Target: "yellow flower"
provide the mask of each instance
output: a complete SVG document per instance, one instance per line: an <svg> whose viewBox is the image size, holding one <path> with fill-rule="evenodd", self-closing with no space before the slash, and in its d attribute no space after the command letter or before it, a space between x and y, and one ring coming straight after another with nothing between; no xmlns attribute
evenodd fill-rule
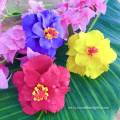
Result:
<svg viewBox="0 0 120 120"><path fill-rule="evenodd" d="M117 58L117 54L110 48L110 41L109 39L105 39L103 34L99 31L97 30L93 30L93 31L86 33L80 32L79 34L75 34L70 37L68 41L68 44L69 50L67 53L67 55L69 55L66 66L69 71L80 74L81 75L85 75L93 79L97 78L97 77L105 71L108 71L109 67L109 64L113 62Z"/></svg>

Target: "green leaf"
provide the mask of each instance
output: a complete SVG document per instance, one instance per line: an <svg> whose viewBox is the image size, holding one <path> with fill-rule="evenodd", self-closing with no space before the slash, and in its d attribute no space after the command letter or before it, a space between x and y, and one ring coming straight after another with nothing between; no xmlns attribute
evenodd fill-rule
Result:
<svg viewBox="0 0 120 120"><path fill-rule="evenodd" d="M46 115L43 111L31 116L27 115L22 111L22 107L18 101L18 94L17 89L13 86L12 81L13 80L10 80L9 85L9 89L5 90L0 90L0 120L53 120L113 120L120 106L120 18L120 4L116 1L118 0L109 0L106 15L101 15L92 29L96 29L102 31L100 32L104 33L105 37L110 39L111 41L111 46L116 52L118 56L116 61L110 65L109 71L104 73L96 79L92 80L86 77L82 77L77 74L71 73L71 78L70 85L71 91L66 94L65 99L65 107L59 112L55 114L48 112ZM66 53L68 49L67 46L62 46L64 47L59 48L57 52L55 63L58 65L61 65L65 67L67 58ZM13 70L17 68L17 64L13 65L9 65L9 68Z"/></svg>
<svg viewBox="0 0 120 120"><path fill-rule="evenodd" d="M71 23L68 27L69 35L69 37L73 35L73 31Z"/></svg>
<svg viewBox="0 0 120 120"><path fill-rule="evenodd" d="M17 16L23 14L23 10L19 9L21 8L13 7L9 7L9 13L12 15Z"/></svg>

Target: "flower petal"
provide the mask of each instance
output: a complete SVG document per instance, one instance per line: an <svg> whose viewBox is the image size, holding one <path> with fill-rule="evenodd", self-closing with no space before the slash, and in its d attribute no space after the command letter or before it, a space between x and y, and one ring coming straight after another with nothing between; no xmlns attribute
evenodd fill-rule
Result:
<svg viewBox="0 0 120 120"><path fill-rule="evenodd" d="M97 30L94 30L92 31L88 33L87 33L86 46L90 47L94 47L100 44L102 39L103 40L104 40L104 36L101 32Z"/></svg>
<svg viewBox="0 0 120 120"><path fill-rule="evenodd" d="M13 78L13 84L14 84L17 89L18 87L18 91L22 91L21 90L25 83L24 80L24 75L23 71L18 71L14 73Z"/></svg>
<svg viewBox="0 0 120 120"><path fill-rule="evenodd" d="M26 114L31 115L32 115L38 112L38 111L33 108L30 103L27 103L27 105L25 105L22 109Z"/></svg>
<svg viewBox="0 0 120 120"><path fill-rule="evenodd" d="M92 79L94 79L98 77L98 76L104 72L102 69L92 69L88 67L87 68L86 72L87 70L86 75Z"/></svg>
<svg viewBox="0 0 120 120"><path fill-rule="evenodd" d="M8 82L6 78L5 74L4 74L2 69L0 69L0 78L1 76L0 81L0 89L7 89L8 87Z"/></svg>
<svg viewBox="0 0 120 120"><path fill-rule="evenodd" d="M55 22L49 27L55 28L55 30L57 30L59 34L60 37L64 36L63 35L63 27L61 25L59 20Z"/></svg>
<svg viewBox="0 0 120 120"><path fill-rule="evenodd" d="M21 92L23 95L25 101L31 101L33 99L32 94L32 93L34 89L30 88L26 85L24 85L21 91Z"/></svg>
<svg viewBox="0 0 120 120"><path fill-rule="evenodd" d="M49 68L53 63L52 59L46 55L41 55L37 56L30 60L26 63L25 63L23 67L22 68L24 73L26 70L26 69L31 71L35 71L41 74L42 74L48 70Z"/></svg>
<svg viewBox="0 0 120 120"><path fill-rule="evenodd" d="M40 39L27 37L25 46L30 48L35 52L39 50L40 49L39 40Z"/></svg>
<svg viewBox="0 0 120 120"><path fill-rule="evenodd" d="M56 53L56 49L55 48L52 48L48 49L49 50L45 53L52 58L54 57Z"/></svg>
<svg viewBox="0 0 120 120"><path fill-rule="evenodd" d="M39 82L43 85L47 87L53 87L51 86L56 87L57 87L58 81L59 75L58 77L59 73L59 70L55 64L53 64L48 70L48 71L41 75Z"/></svg>
<svg viewBox="0 0 120 120"><path fill-rule="evenodd" d="M61 66L58 66L58 68L60 72L59 76L58 77L58 87L67 87L69 85L70 79L69 81L70 76L70 72L65 68Z"/></svg>
<svg viewBox="0 0 120 120"><path fill-rule="evenodd" d="M101 60L97 57L91 57L89 63L88 62L88 67L90 67L92 69L99 69L102 65L102 64Z"/></svg>
<svg viewBox="0 0 120 120"><path fill-rule="evenodd" d="M45 37L45 35L40 22L38 22L34 24L32 28L33 33L34 33L40 37Z"/></svg>
<svg viewBox="0 0 120 120"><path fill-rule="evenodd" d="M27 15L22 19L22 23L23 29L24 30L26 35L30 37L31 36L37 36L32 32L32 28L35 23L38 22L37 17L37 15L35 14L29 14L31 15Z"/></svg>
<svg viewBox="0 0 120 120"><path fill-rule="evenodd" d="M75 59L75 63L80 66L86 66L88 64L89 60L89 56L87 55L86 55L82 54L84 55L77 53Z"/></svg>
<svg viewBox="0 0 120 120"><path fill-rule="evenodd" d="M57 38L53 38L52 41L51 46L54 48L58 48L64 44L64 40L62 38L58 36Z"/></svg>
<svg viewBox="0 0 120 120"><path fill-rule="evenodd" d="M37 85L38 79L40 76L40 74L38 72L29 70L27 69L26 68L24 72L25 74L24 81L27 85L28 86L33 88L34 86L35 88L36 83ZM24 66L24 65L23 64L23 66Z"/></svg>
<svg viewBox="0 0 120 120"><path fill-rule="evenodd" d="M44 111L47 113L48 108L49 104L48 105L47 101L43 100L39 101L33 101L35 100L31 101L31 104L33 108L37 111L43 110Z"/></svg>
<svg viewBox="0 0 120 120"><path fill-rule="evenodd" d="M45 38L40 38L39 41L40 46L45 49L47 49L51 48L51 42L53 41Z"/></svg>

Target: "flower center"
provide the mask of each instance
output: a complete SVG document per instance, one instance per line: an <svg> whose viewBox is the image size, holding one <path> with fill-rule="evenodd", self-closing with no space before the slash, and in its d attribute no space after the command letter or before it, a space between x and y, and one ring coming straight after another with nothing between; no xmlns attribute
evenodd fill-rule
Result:
<svg viewBox="0 0 120 120"><path fill-rule="evenodd" d="M90 46L88 50L88 55L90 55L92 57L94 53L97 53L98 51L98 49L94 47L91 48Z"/></svg>
<svg viewBox="0 0 120 120"><path fill-rule="evenodd" d="M47 92L48 90L48 88L43 86L44 85L38 84L36 88L35 86L33 93L32 91L32 95L34 96L34 101L39 101L44 99L45 100L46 100L48 96L49 96Z"/></svg>
<svg viewBox="0 0 120 120"><path fill-rule="evenodd" d="M52 37L57 38L57 34L59 34L58 31L55 30L55 28L48 28L50 27L46 28L44 31L45 35L45 38L50 39L54 38Z"/></svg>

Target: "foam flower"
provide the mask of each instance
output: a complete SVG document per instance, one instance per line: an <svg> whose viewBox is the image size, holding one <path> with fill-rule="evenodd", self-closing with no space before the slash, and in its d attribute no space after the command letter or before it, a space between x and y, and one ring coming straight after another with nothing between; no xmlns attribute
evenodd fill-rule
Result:
<svg viewBox="0 0 120 120"><path fill-rule="evenodd" d="M62 38L62 33L63 29L60 23L60 17L59 17L53 12L49 10L46 10L40 13L39 11L37 14L31 14L24 17L22 21L23 30L24 30L27 37L26 42L26 47L28 47L32 49L35 53L37 51L42 54L46 54L51 57L54 57L56 53L57 48L58 48L63 45L64 41Z"/></svg>
<svg viewBox="0 0 120 120"><path fill-rule="evenodd" d="M58 67L55 65L50 57L46 55L39 55L30 60L22 66L23 71L17 71L13 76L13 82L15 86L18 90L19 94L19 98L18 99L21 103L22 108L25 113L31 115L41 110L45 111L47 114L47 110L51 112L55 113L59 111L64 107L65 101L65 95L69 90L69 86L68 88L69 82L70 74L68 70L65 68L61 66L58 66Z"/></svg>
<svg viewBox="0 0 120 120"><path fill-rule="evenodd" d="M110 48L110 41L109 39L105 39L103 34L99 31L97 30L93 30L93 31L86 33L80 32L79 34L75 34L69 38L68 43L69 50L67 53L67 55L69 55L66 66L69 71L80 74L81 75L85 75L93 79L97 78L97 77L105 71L108 71L109 67L109 64L113 62L117 57L116 53L114 52L112 48Z"/></svg>
<svg viewBox="0 0 120 120"><path fill-rule="evenodd" d="M13 27L8 29L5 33L1 33L0 38L0 54L2 54L4 58L5 58L7 62L10 62L10 60L13 64L14 55L15 57L16 52L25 48L25 41L26 37L23 30L22 31L22 26L18 25L17 25Z"/></svg>
<svg viewBox="0 0 120 120"><path fill-rule="evenodd" d="M10 78L10 77L7 79L9 73L9 69L7 67L0 63L0 89L7 89L8 87L8 82Z"/></svg>

